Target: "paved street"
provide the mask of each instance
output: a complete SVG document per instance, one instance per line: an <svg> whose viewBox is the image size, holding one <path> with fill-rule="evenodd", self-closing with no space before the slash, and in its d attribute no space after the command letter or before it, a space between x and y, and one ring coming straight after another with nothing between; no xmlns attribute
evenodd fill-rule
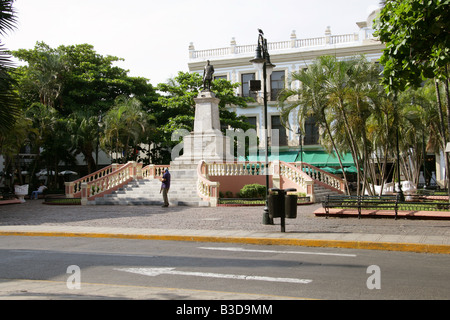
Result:
<svg viewBox="0 0 450 320"><path fill-rule="evenodd" d="M449 256L383 251L325 248L314 248L236 244L111 239L64 238L36 237L3 237L0 241L0 299L107 299L222 300L226 299L237 300L352 299L450 299L450 281ZM377 268L377 274L370 268Z"/></svg>
<svg viewBox="0 0 450 320"><path fill-rule="evenodd" d="M3 299L127 299L291 299L449 299L448 267L450 256L450 221L431 220L332 218L316 217L313 213L320 205L298 206L298 219L286 219L286 233L280 233L279 219L272 225L262 225L262 207L227 207L209 208L142 206L57 206L45 205L39 200L17 205L0 205L0 294ZM80 266L84 291L67 290L67 268L71 265ZM368 290L366 284L372 264L381 269L382 290Z"/></svg>
<svg viewBox="0 0 450 320"><path fill-rule="evenodd" d="M280 232L279 218L274 220L275 225L262 225L262 218L263 207L218 207L214 208L204 207L176 207L162 208L158 206L65 206L43 205L41 200L37 200L18 205L12 205L0 206L0 226L63 226L158 229L199 230L236 230L252 232ZM298 206L298 219L286 219L286 233L329 234L370 234L412 236L435 236L450 237L450 221L391 219L380 219L330 218L316 217L313 213L321 204Z"/></svg>

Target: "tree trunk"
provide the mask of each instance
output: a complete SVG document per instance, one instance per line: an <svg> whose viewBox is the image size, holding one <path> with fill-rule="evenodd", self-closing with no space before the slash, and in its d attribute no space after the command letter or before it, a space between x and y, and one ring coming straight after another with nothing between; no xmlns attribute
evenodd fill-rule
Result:
<svg viewBox="0 0 450 320"><path fill-rule="evenodd" d="M442 140L442 146L444 153L445 164L446 170L446 182L445 184L448 190L450 196L450 171L449 173L450 166L447 153L445 153L446 143L447 141L446 136L446 132L444 123L444 119L440 94L439 84L437 79L435 79L435 87L436 93L437 103L439 114L441 128Z"/></svg>

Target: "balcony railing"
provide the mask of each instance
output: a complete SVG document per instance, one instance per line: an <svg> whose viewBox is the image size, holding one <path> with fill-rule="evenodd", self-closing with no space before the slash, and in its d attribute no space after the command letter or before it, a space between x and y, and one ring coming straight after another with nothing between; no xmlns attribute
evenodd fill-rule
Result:
<svg viewBox="0 0 450 320"><path fill-rule="evenodd" d="M268 42L268 50L272 53L278 51L289 50L297 48L301 48L316 47L330 45L359 43L359 37L357 33L353 34L334 35L328 34L322 37L309 38L305 39L297 39L291 35L291 40L286 41L272 42ZM222 57L230 55L243 54L254 54L256 49L256 44L248 45L237 45L233 39L230 46L230 47L217 48L202 50L195 50L193 44L190 45L190 59L218 57Z"/></svg>

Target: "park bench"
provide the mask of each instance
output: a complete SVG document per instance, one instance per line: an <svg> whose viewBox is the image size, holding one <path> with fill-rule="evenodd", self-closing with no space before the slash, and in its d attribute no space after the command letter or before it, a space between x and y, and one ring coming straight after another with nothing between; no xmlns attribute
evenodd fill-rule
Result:
<svg viewBox="0 0 450 320"><path fill-rule="evenodd" d="M322 203L322 205L325 209L326 214L326 218L328 218L330 208L356 208L358 211L358 218L361 218L361 209L395 209L395 218L397 218L399 198L397 195L368 196L336 195L327 195L326 199Z"/></svg>
<svg viewBox="0 0 450 320"><path fill-rule="evenodd" d="M406 201L401 203L402 210L421 211L440 211L445 210L450 211L450 202L443 200L438 200L430 198L426 196L412 196L414 197L407 196Z"/></svg>

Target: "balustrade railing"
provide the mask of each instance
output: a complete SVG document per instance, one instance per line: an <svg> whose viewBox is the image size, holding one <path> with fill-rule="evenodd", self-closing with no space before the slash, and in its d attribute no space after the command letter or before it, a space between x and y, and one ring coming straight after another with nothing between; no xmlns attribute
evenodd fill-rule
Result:
<svg viewBox="0 0 450 320"><path fill-rule="evenodd" d="M81 187L83 183L87 183L102 178L120 168L123 164L112 164L95 172L74 181L70 182L65 182L65 193L67 198L77 198L81 197Z"/></svg>
<svg viewBox="0 0 450 320"><path fill-rule="evenodd" d="M197 191L199 196L205 201L209 202L212 207L217 206L219 197L219 189L220 183L211 181L208 178L207 167L206 162L202 160L199 163L197 167L197 174L198 178L197 183Z"/></svg>
<svg viewBox="0 0 450 320"><path fill-rule="evenodd" d="M279 169L274 168L275 172L279 171L279 175L291 181L303 190L296 190L300 192L304 191L307 197L308 195L313 203L315 199L314 192L314 180L298 168L292 164L281 161L279 161L279 165L275 161L275 165L279 166Z"/></svg>
<svg viewBox="0 0 450 320"><path fill-rule="evenodd" d="M170 169L170 165L158 165L150 164L142 169L142 176L143 178L152 179L157 179L162 177L164 173L165 169Z"/></svg>
<svg viewBox="0 0 450 320"><path fill-rule="evenodd" d="M309 164L300 162L296 162L292 164L294 166L306 174L326 187L333 189L340 192L345 192L345 184L344 180L332 174Z"/></svg>
<svg viewBox="0 0 450 320"><path fill-rule="evenodd" d="M198 174L198 193L204 201L209 201L213 207L217 205L219 194L219 188L220 184L209 180L209 176L244 176L248 175L252 176L268 174L272 176L273 184L279 184L280 177L287 179L299 187L299 192L305 192L314 202L314 180L309 176L294 165L280 161L272 161L266 170L264 162L235 162L213 163L208 163L201 161L198 166L197 172Z"/></svg>
<svg viewBox="0 0 450 320"><path fill-rule="evenodd" d="M211 176L230 176L253 175L265 175L268 170L265 170L265 166L264 162L226 162L222 163L206 163L207 174Z"/></svg>
<svg viewBox="0 0 450 320"><path fill-rule="evenodd" d="M268 43L268 47L269 51L277 51L298 48L312 47L316 46L331 45L350 43L354 43L359 41L358 34L344 34L342 35L331 35L320 37L301 39L292 39L287 41L271 42ZM257 45L253 44L247 45L237 45L233 41L233 45L229 47L200 50L194 50L192 46L190 53L190 57L194 59L201 58L224 56L232 54L244 54L249 53L254 54Z"/></svg>
<svg viewBox="0 0 450 320"><path fill-rule="evenodd" d="M314 183L317 182L337 191L345 192L345 185L343 180L334 175L308 164L299 162L293 163L288 163L281 161L272 161L267 169L264 162L239 162L207 163L204 161L200 161L197 167L197 190L199 195L204 201L208 201L213 206L217 206L219 195L219 190L220 182L209 181L209 176L245 176L272 175L274 184L279 182L280 177L290 180L309 196L314 202ZM86 204L97 197L102 196L120 188L134 179L138 179L147 178L154 179L162 177L165 169L171 167L168 165L149 165L142 169L142 163L129 162L124 165L116 164L106 167L87 176L72 182L66 182L66 196L69 198L80 197L82 204Z"/></svg>
<svg viewBox="0 0 450 320"><path fill-rule="evenodd" d="M112 192L125 185L132 181L133 179L137 179L142 178L142 163L132 162L127 163L116 170L104 176L94 180L87 182L83 182L81 185L81 204L84 205L88 204L88 201L92 201L96 198Z"/></svg>

